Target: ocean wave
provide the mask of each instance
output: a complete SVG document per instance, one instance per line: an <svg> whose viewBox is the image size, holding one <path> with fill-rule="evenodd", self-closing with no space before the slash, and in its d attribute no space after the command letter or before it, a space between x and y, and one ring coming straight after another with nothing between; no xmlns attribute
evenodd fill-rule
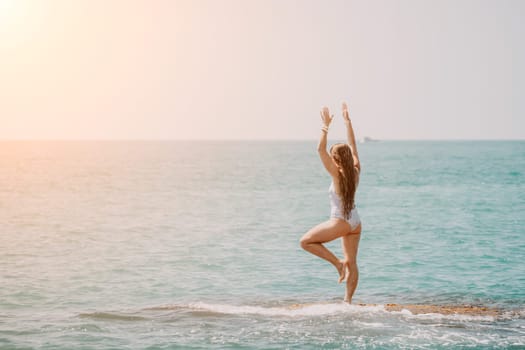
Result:
<svg viewBox="0 0 525 350"><path fill-rule="evenodd" d="M105 312L93 312L91 313L82 313L78 315L79 317L84 318L88 318L106 320L112 320L133 321L137 321L148 320L148 318L146 317L119 313Z"/></svg>

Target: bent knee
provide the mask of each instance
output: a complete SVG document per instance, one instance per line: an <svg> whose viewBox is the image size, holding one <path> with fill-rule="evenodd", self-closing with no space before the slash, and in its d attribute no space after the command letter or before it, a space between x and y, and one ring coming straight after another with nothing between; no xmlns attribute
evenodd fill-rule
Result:
<svg viewBox="0 0 525 350"><path fill-rule="evenodd" d="M313 243L309 237L305 236L303 236L300 240L300 245L304 250L309 244Z"/></svg>
<svg viewBox="0 0 525 350"><path fill-rule="evenodd" d="M306 240L302 238L301 237L299 244L300 242L300 245L304 250L308 244L307 240Z"/></svg>

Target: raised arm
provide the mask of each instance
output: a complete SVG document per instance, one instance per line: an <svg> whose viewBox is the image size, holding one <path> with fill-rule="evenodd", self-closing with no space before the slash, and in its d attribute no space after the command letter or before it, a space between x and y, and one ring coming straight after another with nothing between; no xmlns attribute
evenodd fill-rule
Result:
<svg viewBox="0 0 525 350"><path fill-rule="evenodd" d="M359 170L360 173L361 169L358 153L356 144L355 137L351 121L349 115L347 103L343 102L342 107L343 117L345 124L347 128L347 135L348 145L349 145L351 149L354 162L354 166Z"/></svg>
<svg viewBox="0 0 525 350"><path fill-rule="evenodd" d="M334 117L329 115L329 110L327 107L323 107L321 111L321 118L323 125L321 130L321 134L317 149L322 162L325 168L332 177L336 176L338 172L337 166L334 163L332 159L327 151L327 135L330 123Z"/></svg>

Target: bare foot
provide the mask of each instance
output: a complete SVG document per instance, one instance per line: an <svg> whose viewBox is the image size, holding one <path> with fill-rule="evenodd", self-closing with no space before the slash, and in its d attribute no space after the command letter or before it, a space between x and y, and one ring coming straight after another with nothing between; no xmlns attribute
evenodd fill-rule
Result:
<svg viewBox="0 0 525 350"><path fill-rule="evenodd" d="M337 268L338 269L339 277L338 283L340 283L344 281L346 276L346 266L344 261L342 260L341 259Z"/></svg>

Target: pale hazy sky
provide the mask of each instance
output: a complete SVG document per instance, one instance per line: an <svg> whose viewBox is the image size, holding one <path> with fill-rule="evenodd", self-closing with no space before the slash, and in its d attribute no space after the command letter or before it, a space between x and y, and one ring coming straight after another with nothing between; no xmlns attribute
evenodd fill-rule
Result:
<svg viewBox="0 0 525 350"><path fill-rule="evenodd" d="M0 0L0 139L316 139L319 133L319 108L325 104L334 110L337 118L330 136L343 137L339 103L345 98L348 102L358 137L369 136L384 139L525 139L525 1L440 0L386 1L300 0L36 0Z"/></svg>

